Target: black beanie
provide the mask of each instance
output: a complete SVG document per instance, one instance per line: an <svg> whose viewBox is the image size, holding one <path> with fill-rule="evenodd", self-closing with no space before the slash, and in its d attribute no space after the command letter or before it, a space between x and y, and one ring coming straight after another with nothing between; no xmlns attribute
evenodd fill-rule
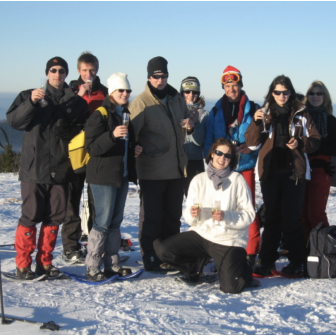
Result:
<svg viewBox="0 0 336 336"><path fill-rule="evenodd" d="M66 61L62 58L57 56L58 57L54 57L49 60L46 65L46 76L51 68L58 65L63 67L65 69L66 73L67 76L68 74L68 65Z"/></svg>
<svg viewBox="0 0 336 336"><path fill-rule="evenodd" d="M152 58L148 63L147 70L148 74L148 78L152 76L153 74L157 73L161 73L168 74L167 63L168 65L168 63L166 59L160 56L159 56Z"/></svg>

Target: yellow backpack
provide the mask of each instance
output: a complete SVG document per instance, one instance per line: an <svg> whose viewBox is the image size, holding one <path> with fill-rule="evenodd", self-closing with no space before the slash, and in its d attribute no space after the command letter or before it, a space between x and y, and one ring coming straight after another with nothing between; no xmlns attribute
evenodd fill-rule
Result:
<svg viewBox="0 0 336 336"><path fill-rule="evenodd" d="M85 131L83 130L70 141L68 145L69 157L74 172L78 174L86 171L86 166L90 158L90 155L86 152L85 147ZM108 113L106 109L102 106L97 109L103 116L107 117Z"/></svg>

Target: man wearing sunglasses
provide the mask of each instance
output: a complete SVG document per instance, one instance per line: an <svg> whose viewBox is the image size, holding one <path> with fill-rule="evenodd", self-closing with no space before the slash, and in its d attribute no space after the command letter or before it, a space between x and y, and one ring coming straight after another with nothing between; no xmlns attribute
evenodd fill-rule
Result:
<svg viewBox="0 0 336 336"><path fill-rule="evenodd" d="M86 176L85 172L77 175L74 182L69 183L69 191L66 215L61 232L62 236L63 252L62 256L65 261L70 263L83 262L84 258L79 240L87 240L86 235L81 238L82 232L81 228L80 207L80 202ZM70 82L69 87L87 102L91 114L100 106L108 93L108 88L101 84L97 74L99 67L99 62L96 56L88 52L83 52L79 57L77 61L77 70L79 74L79 78ZM92 211L91 192L88 187L89 210L88 231L92 229Z"/></svg>
<svg viewBox="0 0 336 336"><path fill-rule="evenodd" d="M215 140L221 137L229 139L236 145L236 149L239 154L239 158L238 165L235 170L243 175L251 191L253 202L255 205L255 180L254 169L259 151L252 151L246 146L244 134L252 120L254 113L260 107L248 99L247 95L242 89L243 85L241 72L236 68L230 65L225 68L221 77L221 82L224 93L223 97L219 99L211 111L207 120L204 150L205 156ZM246 250L248 258L253 267L255 260L256 254L258 254L260 241L260 226L257 216L249 228L249 236Z"/></svg>
<svg viewBox="0 0 336 336"><path fill-rule="evenodd" d="M45 70L48 80L45 93L40 89L22 91L17 97L7 112L7 120L9 125L18 130L25 131L21 155L21 161L19 178L21 182L22 212L15 235L16 261L16 273L19 279L26 280L32 280L37 275L59 276L59 270L52 265L52 252L55 247L59 225L63 222L65 215L68 187L68 183L74 176L68 156L68 143L71 138L80 132L82 123L84 124L89 115L89 110L85 101L73 93L65 82L68 72L68 64L62 57L54 57L48 61ZM35 249L37 244L36 265L35 274L31 269L32 260L31 255ZM41 226L38 241L36 237L36 224L43 222Z"/></svg>
<svg viewBox="0 0 336 336"><path fill-rule="evenodd" d="M171 270L170 266L164 263L156 256L153 246L153 241L157 238L165 239L180 232L183 197L183 179L185 175L187 160L187 156L184 149L184 142L186 133L192 133L194 124L190 118L190 113L186 105L185 101L175 89L167 83L168 77L167 60L159 56L148 61L148 80L144 92L134 99L129 108L133 125L137 140L143 148L143 152L136 160L137 172L140 184L140 195L141 199L139 221L139 238L142 257L145 269L151 271L166 272Z"/></svg>

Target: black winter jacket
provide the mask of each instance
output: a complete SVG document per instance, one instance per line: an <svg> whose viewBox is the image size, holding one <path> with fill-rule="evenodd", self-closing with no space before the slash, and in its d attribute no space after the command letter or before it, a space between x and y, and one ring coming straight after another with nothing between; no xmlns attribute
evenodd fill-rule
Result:
<svg viewBox="0 0 336 336"><path fill-rule="evenodd" d="M85 126L85 148L90 155L90 159L87 165L86 175L86 179L88 183L100 185L110 185L120 187L122 183L124 168L123 158L125 153L125 140L119 138L115 138L112 133L117 126L122 125L122 117L116 112L115 105L106 97L102 105L108 112L108 118L104 117L99 111L95 111L88 120ZM129 134L127 167L129 181L136 183L137 181L135 166L134 150L136 145L133 127L131 121L128 128Z"/></svg>
<svg viewBox="0 0 336 336"><path fill-rule="evenodd" d="M35 106L31 100L31 90L22 91L17 97L7 112L7 120L9 125L18 130L25 131L22 148L19 181L38 183L53 184L62 184L76 179L72 169L70 161L68 157L68 144L70 139L81 131L89 115L89 110L87 104L84 99L75 95L68 87L60 91L52 87L48 83L46 94L47 106L41 108L39 101Z"/></svg>

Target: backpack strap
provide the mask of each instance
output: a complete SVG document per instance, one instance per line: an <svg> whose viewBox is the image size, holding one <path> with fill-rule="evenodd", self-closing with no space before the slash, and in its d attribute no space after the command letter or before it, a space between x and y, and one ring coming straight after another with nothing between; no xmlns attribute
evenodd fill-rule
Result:
<svg viewBox="0 0 336 336"><path fill-rule="evenodd" d="M100 112L101 114L106 117L108 116L108 113L106 109L102 106L101 106L95 110L101 111Z"/></svg>

